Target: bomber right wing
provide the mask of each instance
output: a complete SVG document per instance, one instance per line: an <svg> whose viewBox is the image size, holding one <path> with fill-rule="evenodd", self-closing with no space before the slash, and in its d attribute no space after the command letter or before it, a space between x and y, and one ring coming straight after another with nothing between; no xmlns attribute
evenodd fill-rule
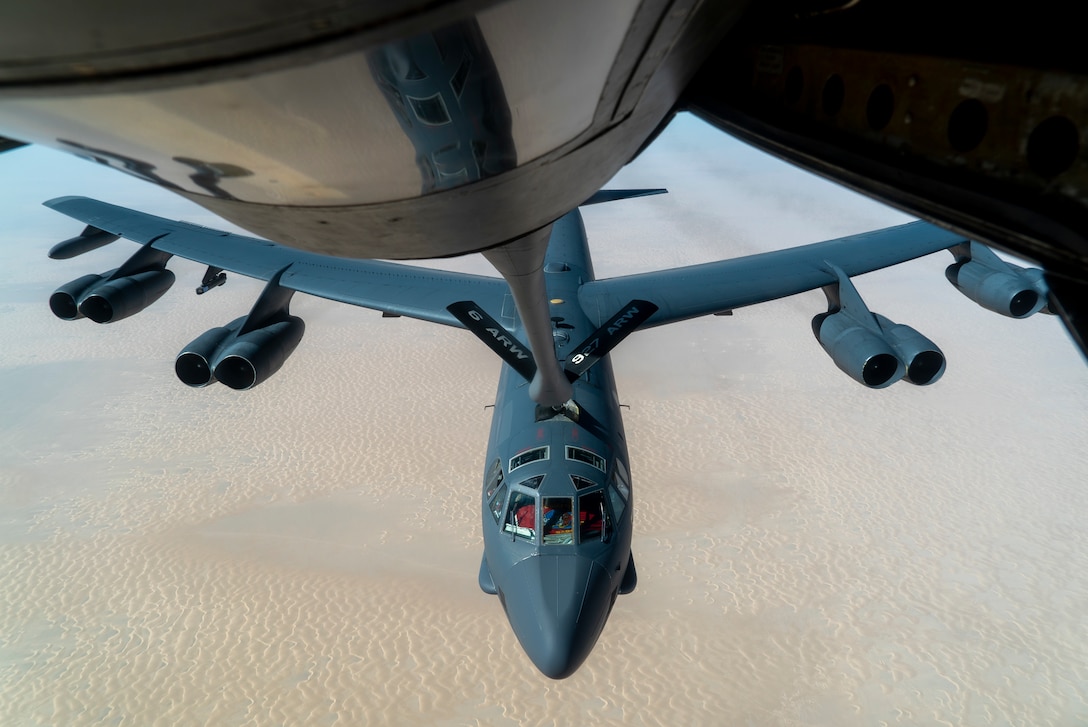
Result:
<svg viewBox="0 0 1088 727"><path fill-rule="evenodd" d="M587 282L579 291L580 302L587 314L596 315L598 324L629 300L644 299L656 305L658 310L640 327L648 328L769 301L838 283L836 267L850 277L884 268L969 242L965 237L927 223L919 221L898 226L793 248L715 262Z"/></svg>
<svg viewBox="0 0 1088 727"><path fill-rule="evenodd" d="M582 286L578 295L584 311L600 320L627 300L645 303L631 309L655 310L644 318L644 328L747 306L819 288L827 295L828 309L813 319L813 332L821 345L843 371L870 388L883 388L902 378L918 386L933 383L944 373L944 356L936 344L909 326L898 324L868 309L849 278L948 248L956 260L946 271L946 277L963 294L985 308L1013 318L1023 318L1049 308L1049 295L1041 270L1021 268L1002 261L986 247L923 221L909 224L793 248L705 264L589 282Z"/></svg>

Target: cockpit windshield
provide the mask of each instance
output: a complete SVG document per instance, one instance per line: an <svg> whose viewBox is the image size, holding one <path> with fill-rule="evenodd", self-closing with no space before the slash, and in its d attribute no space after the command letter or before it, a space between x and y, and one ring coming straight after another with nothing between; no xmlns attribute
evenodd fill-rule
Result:
<svg viewBox="0 0 1088 727"><path fill-rule="evenodd" d="M608 519L605 507L604 494L602 490L581 494L578 499L579 503L579 516L580 520L579 541L584 542L599 540L603 538L607 539Z"/></svg>
<svg viewBox="0 0 1088 727"><path fill-rule="evenodd" d="M573 544L573 500L569 497L545 497L543 501L542 515L543 521L543 544Z"/></svg>
<svg viewBox="0 0 1088 727"><path fill-rule="evenodd" d="M538 475L521 481L511 491L509 503L506 510L506 516L503 522L503 530L516 536L530 541L535 540L536 532L536 507L537 497L534 491L538 489L545 475ZM497 522L503 511L507 486L503 484L498 490L494 498L491 502L491 509Z"/></svg>
<svg viewBox="0 0 1088 727"><path fill-rule="evenodd" d="M505 531L519 537L529 540L535 540L536 513L536 495L526 492L514 491L511 495L507 519L504 526Z"/></svg>
<svg viewBox="0 0 1088 727"><path fill-rule="evenodd" d="M566 545L608 540L612 529L612 522L607 491L598 484L584 478L571 476L578 490L577 497L563 496L540 496L536 493L544 476L540 475L523 480L509 490L509 500L506 504L505 517L501 519L502 530L513 537L546 545ZM506 483L497 488L490 508L497 521L500 520L507 489Z"/></svg>

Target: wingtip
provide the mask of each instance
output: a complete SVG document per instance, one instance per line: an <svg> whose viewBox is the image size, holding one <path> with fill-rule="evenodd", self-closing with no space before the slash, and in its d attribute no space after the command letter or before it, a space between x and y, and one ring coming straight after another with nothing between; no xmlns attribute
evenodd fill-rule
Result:
<svg viewBox="0 0 1088 727"><path fill-rule="evenodd" d="M54 209L56 209L67 202L76 201L87 199L86 197L67 195L69 196L62 196L50 199L41 203L45 206Z"/></svg>

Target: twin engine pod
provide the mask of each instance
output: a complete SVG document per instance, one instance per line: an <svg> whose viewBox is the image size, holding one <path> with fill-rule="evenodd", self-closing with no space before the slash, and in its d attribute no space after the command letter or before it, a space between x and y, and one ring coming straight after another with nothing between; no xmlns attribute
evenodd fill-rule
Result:
<svg viewBox="0 0 1088 727"><path fill-rule="evenodd" d="M219 381L236 390L251 389L279 370L301 340L305 328L304 321L289 314L289 304L295 290L278 285L285 268L273 275L248 315L237 319L226 326L209 330L188 345L177 357L174 367L178 377L189 386L200 387ZM161 297L174 283L176 275L164 266L173 255L145 244L120 267L101 274L89 274L71 281L56 290L48 300L52 312L62 320L75 320L86 317L101 324L121 320L143 310ZM110 243L120 236L89 225L80 235L58 244L49 253L55 259L71 258ZM223 284L225 277L221 268L209 267L198 294Z"/></svg>
<svg viewBox="0 0 1088 727"><path fill-rule="evenodd" d="M982 307L1005 316L1018 319L1028 317L1038 312L1049 313L1048 301L1049 291L1041 270L1034 268L1024 268L1004 262L985 246L972 242L951 249L957 260L945 270L946 278L964 295Z"/></svg>
<svg viewBox="0 0 1088 727"><path fill-rule="evenodd" d="M860 383L871 388L884 388L902 379L916 385L926 385L934 383L942 376L946 368L944 355L932 341L911 327L893 322L881 315L864 311L873 324L843 312L830 312L817 315L811 323L817 340L839 368Z"/></svg>
<svg viewBox="0 0 1088 727"><path fill-rule="evenodd" d="M174 284L175 276L171 270L160 268L118 277L116 270L101 274L85 275L58 288L49 299L50 308L57 317L66 320L75 320L85 317L98 323L108 323L126 318L143 310L161 297Z"/></svg>
<svg viewBox="0 0 1088 727"><path fill-rule="evenodd" d="M881 315L870 312L847 276L837 267L828 265L838 281L823 288L829 304L828 312L817 315L812 322L814 335L841 370L870 388L883 388L902 378L916 385L932 384L944 374L945 356L934 343L910 327L894 323ZM984 245L970 241L948 248L957 261L946 269L946 277L960 292L983 308L1013 318L1025 318L1039 312L1049 313L1049 290L1041 270L1021 267L1003 261Z"/></svg>
<svg viewBox="0 0 1088 727"><path fill-rule="evenodd" d="M299 343L304 333L305 325L301 318L284 314L278 319L259 327L246 326L250 316L244 316L223 327L210 329L193 341L180 352L175 362L175 372L182 382L193 387L204 387L218 380L234 390L248 390L262 382L278 371Z"/></svg>
<svg viewBox="0 0 1088 727"><path fill-rule="evenodd" d="M829 310L814 317L812 323L813 332L820 344L839 368L855 380L870 388L884 388L902 379L916 385L933 384L942 376L946 368L944 355L932 341L911 327L895 323L883 316L870 311L849 279L838 267L830 266L838 281L822 288L828 300Z"/></svg>
<svg viewBox="0 0 1088 727"><path fill-rule="evenodd" d="M71 281L57 289L50 298L49 305L54 315L65 320L76 320L86 317L98 323L107 323L121 320L142 311L161 297L175 282L175 274L164 267L172 255L145 244L119 268L100 274L89 274ZM50 258L67 259L97 248L119 239L117 235L88 226L81 235L59 243L50 250Z"/></svg>

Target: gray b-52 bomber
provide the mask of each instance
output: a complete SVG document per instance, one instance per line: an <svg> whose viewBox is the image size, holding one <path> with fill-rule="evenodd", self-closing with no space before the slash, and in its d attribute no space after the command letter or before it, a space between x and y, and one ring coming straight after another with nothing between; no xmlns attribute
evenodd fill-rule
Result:
<svg viewBox="0 0 1088 727"><path fill-rule="evenodd" d="M850 277L946 249L956 258L945 274L962 293L987 309L1018 319L1047 309L1048 293L1040 271L1006 264L984 246L923 221L795 248L681 268L596 280L580 214L576 209L551 224L544 257L495 262L507 280L378 261L337 258L150 215L82 197L60 197L44 204L87 225L82 233L53 247L50 257L67 259L125 237L142 246L114 271L83 276L60 287L49 300L52 311L62 319L110 323L142 311L170 288L176 276L165 265L175 255L209 265L197 293L223 285L228 271L268 281L250 313L201 335L180 351L174 369L182 382L197 388L220 382L237 390L251 389L279 370L303 337L304 323L288 309L295 291L471 331L503 359L484 469L481 508L483 555L478 576L481 589L498 597L525 652L542 673L557 680L573 674L592 651L618 596L636 588L636 567L631 551L634 501L627 449L609 351L635 330L718 313L822 287L829 305L812 319L815 336L840 369L867 387L883 388L901 379L917 385L932 384L944 373L945 359L938 346L913 329L868 311ZM657 193L665 190L598 191L586 204ZM543 338L522 321L526 310L534 320L551 320Z"/></svg>

